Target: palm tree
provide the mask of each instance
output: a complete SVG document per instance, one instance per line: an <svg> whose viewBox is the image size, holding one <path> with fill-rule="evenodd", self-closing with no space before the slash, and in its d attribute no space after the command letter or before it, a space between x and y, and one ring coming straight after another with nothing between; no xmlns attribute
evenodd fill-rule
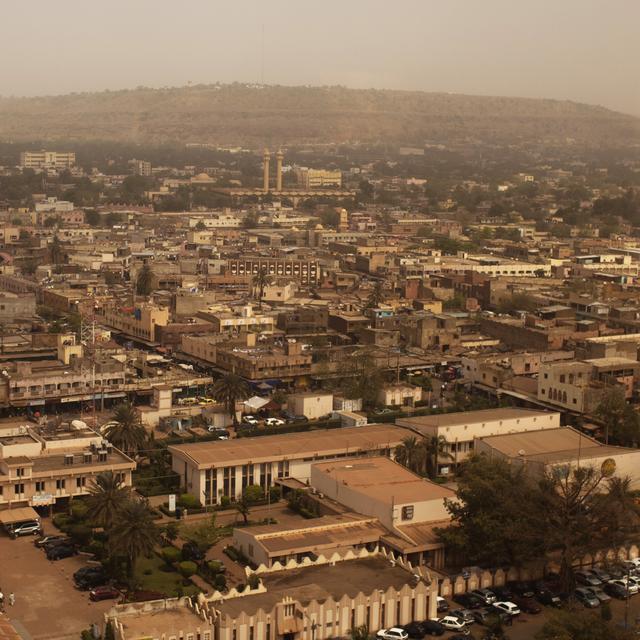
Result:
<svg viewBox="0 0 640 640"><path fill-rule="evenodd" d="M130 499L130 489L124 485L113 471L106 471L99 474L91 483L89 487L88 510L87 515L96 525L102 527L106 530L110 530L114 521Z"/></svg>
<svg viewBox="0 0 640 640"><path fill-rule="evenodd" d="M258 289L259 308L262 309L262 300L264 293L264 289L271 281L271 276L267 274L267 270L264 268L254 276L253 281L253 286Z"/></svg>
<svg viewBox="0 0 640 640"><path fill-rule="evenodd" d="M434 479L438 476L439 464L439 459L442 457L453 459L448 450L448 445L445 437L441 435L425 439L422 443L422 447L424 451L426 472L430 479Z"/></svg>
<svg viewBox="0 0 640 640"><path fill-rule="evenodd" d="M410 470L414 472L418 472L422 461L420 450L421 446L418 440L415 436L408 436L403 439L401 444L396 447L395 454L396 461Z"/></svg>
<svg viewBox="0 0 640 640"><path fill-rule="evenodd" d="M136 294L142 296L148 296L154 291L153 282L154 274L150 266L145 262L138 273L136 280Z"/></svg>
<svg viewBox="0 0 640 640"><path fill-rule="evenodd" d="M237 420L235 407L238 400L243 400L249 397L250 393L249 385L239 376L234 373L228 373L214 384L212 391L214 399L224 405L226 410L232 417L234 427L237 423Z"/></svg>
<svg viewBox="0 0 640 640"><path fill-rule="evenodd" d="M147 434L145 429L141 422L139 414L133 405L128 401L117 406L114 413L112 421L107 424L104 430L104 436L117 447L128 455L135 455L138 451L144 447L147 439Z"/></svg>
<svg viewBox="0 0 640 640"><path fill-rule="evenodd" d="M146 501L130 500L120 511L114 521L109 540L111 549L114 555L125 557L127 561L127 573L130 579L133 575L136 561L141 556L149 556L160 541L160 531L153 520L152 513Z"/></svg>

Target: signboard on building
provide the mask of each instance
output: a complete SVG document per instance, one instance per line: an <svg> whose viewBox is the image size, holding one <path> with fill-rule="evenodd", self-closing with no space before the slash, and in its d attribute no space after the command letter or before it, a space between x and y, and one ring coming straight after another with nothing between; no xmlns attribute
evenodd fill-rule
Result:
<svg viewBox="0 0 640 640"><path fill-rule="evenodd" d="M168 508L170 512L175 512L176 508L176 494L170 494L169 497L168 504Z"/></svg>

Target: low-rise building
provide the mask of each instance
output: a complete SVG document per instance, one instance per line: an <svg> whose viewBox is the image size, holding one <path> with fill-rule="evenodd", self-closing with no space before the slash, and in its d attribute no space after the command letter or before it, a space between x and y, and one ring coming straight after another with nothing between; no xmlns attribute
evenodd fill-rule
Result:
<svg viewBox="0 0 640 640"><path fill-rule="evenodd" d="M295 415L304 416L310 420L322 418L328 416L333 411L333 394L329 393L321 393L309 392L288 395L287 404L289 411Z"/></svg>
<svg viewBox="0 0 640 640"><path fill-rule="evenodd" d="M41 427L25 420L9 419L0 422L0 510L29 506L38 507L53 505L60 500L67 500L74 496L87 495L93 479L101 472L112 471L117 474L124 485L131 486L131 472L136 466L135 462L110 444L99 434L89 428L81 421L76 420L68 424L55 424L48 427Z"/></svg>

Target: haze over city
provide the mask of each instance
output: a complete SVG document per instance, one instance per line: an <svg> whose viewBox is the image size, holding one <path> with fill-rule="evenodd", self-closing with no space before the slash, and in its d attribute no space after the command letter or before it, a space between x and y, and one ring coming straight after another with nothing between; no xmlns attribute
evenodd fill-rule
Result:
<svg viewBox="0 0 640 640"><path fill-rule="evenodd" d="M225 2L213 0L195 0L178 5L167 0L113 0L105 4L75 0L28 3L6 0L2 6L2 33L0 55L5 62L0 80L0 95L37 95L149 86L154 87L233 81L291 85L343 85L356 88L382 88L563 99L601 105L640 116L640 82L638 73L640 4L629 0L547 0L525 3L502 0L470 1L402 0L392 5L383 0L326 0L321 5L286 0ZM28 56L23 51L25 29L28 34Z"/></svg>
<svg viewBox="0 0 640 640"><path fill-rule="evenodd" d="M637 640L640 636L640 207L639 2L628 0L499 0L149 1L3 1L0 8L0 547L0 640L427 640Z"/></svg>

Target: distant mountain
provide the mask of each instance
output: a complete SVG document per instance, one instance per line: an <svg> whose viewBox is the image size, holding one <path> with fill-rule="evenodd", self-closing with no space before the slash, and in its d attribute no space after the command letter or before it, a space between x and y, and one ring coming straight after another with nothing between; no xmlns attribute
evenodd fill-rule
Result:
<svg viewBox="0 0 640 640"><path fill-rule="evenodd" d="M104 140L145 143L207 143L250 146L334 142L384 142L419 145L425 141L448 142L467 140L513 144L532 142L562 145L570 139L578 144L616 146L640 141L640 119L599 107L565 101L384 90L358 90L339 87L315 87L253 86L236 83L229 85L207 85L162 89L140 89L29 98L0 98L0 140L20 142L66 140L89 141Z"/></svg>

